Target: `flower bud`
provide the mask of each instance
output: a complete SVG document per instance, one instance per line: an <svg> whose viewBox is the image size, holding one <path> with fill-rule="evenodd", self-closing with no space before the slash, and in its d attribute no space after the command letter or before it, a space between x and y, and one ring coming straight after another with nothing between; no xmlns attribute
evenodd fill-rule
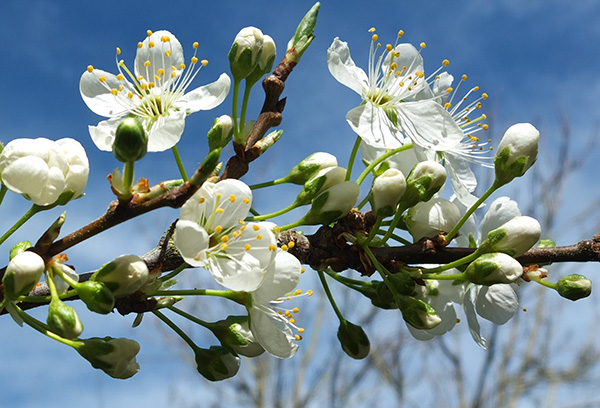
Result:
<svg viewBox="0 0 600 408"><path fill-rule="evenodd" d="M207 379L211 381L220 381L235 376L239 370L240 362L240 358L232 353L227 348L220 346L212 346L208 349L198 348L194 349L196 363L198 372Z"/></svg>
<svg viewBox="0 0 600 408"><path fill-rule="evenodd" d="M261 51L263 47L264 37L262 31L255 27L245 27L237 34L228 55L231 71L235 81L239 81L249 76L258 64Z"/></svg>
<svg viewBox="0 0 600 408"><path fill-rule="evenodd" d="M140 349L139 345L136 341L124 338L113 338L109 337L101 338L94 337L80 340L74 347L81 356L90 362L94 368L100 369L113 378L122 379L130 378L138 372L140 367L136 360L136 356Z"/></svg>
<svg viewBox="0 0 600 408"><path fill-rule="evenodd" d="M303 185L320 171L327 168L333 167L337 167L337 161L336 157L328 153L322 152L316 152L307 157L295 166L284 179L286 183L291 183L299 185ZM345 178L345 171L344 176Z"/></svg>
<svg viewBox="0 0 600 408"><path fill-rule="evenodd" d="M20 253L10 260L5 272L2 282L4 286L4 297L9 300L15 300L18 296L27 295L33 289L40 279L45 269L45 264L43 259L36 253L29 251L25 251Z"/></svg>
<svg viewBox="0 0 600 408"><path fill-rule="evenodd" d="M539 239L541 234L541 227L538 221L531 217L525 216L517 216L512 219L501 226L489 232L485 240L480 246L480 250L487 252L503 252L513 257L518 257L522 255L531 248L532 248Z"/></svg>
<svg viewBox="0 0 600 408"><path fill-rule="evenodd" d="M405 208L409 208L420 202L424 202L428 201L444 186L446 179L446 169L440 163L433 161L424 161L416 164L411 171L406 179L406 190L402 200L402 203Z"/></svg>
<svg viewBox="0 0 600 408"><path fill-rule="evenodd" d="M207 135L209 147L211 151L216 149L225 147L230 141L233 135L234 125L233 119L228 115L222 115L214 120L213 124Z"/></svg>
<svg viewBox="0 0 600 408"><path fill-rule="evenodd" d="M139 257L135 255L122 255L114 260L102 266L89 280L103 282L111 291L115 297L131 294L135 292L143 286L149 280L149 271L145 262Z"/></svg>
<svg viewBox="0 0 600 408"><path fill-rule="evenodd" d="M492 253L483 254L470 264L465 271L465 275L468 280L473 283L487 286L495 284L506 284L514 282L523 274L523 269L520 263L512 257L502 252Z"/></svg>
<svg viewBox="0 0 600 408"><path fill-rule="evenodd" d="M404 320L414 328L422 330L429 330L438 326L442 321L433 308L422 300L407 296L403 296L403 302L400 307Z"/></svg>
<svg viewBox="0 0 600 408"><path fill-rule="evenodd" d="M587 297L591 294L592 286L592 282L584 276L577 274L573 274L562 278L558 281L556 289L560 296L575 301Z"/></svg>
<svg viewBox="0 0 600 408"><path fill-rule="evenodd" d="M306 182L302 191L298 195L295 202L298 205L305 205L309 203L318 195L327 189L344 181L346 174L346 169L336 166L334 167L329 167L321 169L317 174Z"/></svg>
<svg viewBox="0 0 600 408"><path fill-rule="evenodd" d="M312 206L303 219L304 224L309 225L315 225L320 224L327 225L346 215L354 206L358 198L360 192L360 188L356 182L352 181L346 181L329 188L312 201Z"/></svg>
<svg viewBox="0 0 600 408"><path fill-rule="evenodd" d="M139 160L145 156L147 152L148 138L143 126L141 122L136 117L130 116L123 119L117 128L114 141L112 147L113 154L115 155L116 159L122 162L134 162Z"/></svg>
<svg viewBox="0 0 600 408"><path fill-rule="evenodd" d="M227 347L237 354L247 357L255 357L263 353L264 349L255 339L249 327L249 318L246 316L228 316L227 319L216 322L212 330L223 346Z"/></svg>
<svg viewBox="0 0 600 408"><path fill-rule="evenodd" d="M442 232L448 232L457 224L461 217L459 208L454 203L442 198L437 198L424 202L420 202L409 209L405 218L405 223L415 242L425 237L429 238L433 237Z"/></svg>
<svg viewBox="0 0 600 408"><path fill-rule="evenodd" d="M82 282L76 285L75 289L81 299L91 311L101 314L107 314L111 312L114 307L115 301L114 296L109 288L104 283L96 281L88 280L89 281Z"/></svg>
<svg viewBox="0 0 600 408"><path fill-rule="evenodd" d="M406 187L406 181L404 176L400 170L394 169L389 169L375 179L371 191L372 192L371 201L372 210L379 216L386 217L395 214L398 203L405 191Z"/></svg>
<svg viewBox="0 0 600 408"><path fill-rule="evenodd" d="M77 338L83 332L83 326L74 308L65 304L65 303L58 299L54 299L50 303L48 311L47 324L53 332L64 338L71 339Z"/></svg>
<svg viewBox="0 0 600 408"><path fill-rule="evenodd" d="M355 359L364 359L369 354L370 348L370 343L368 338L362 327L356 325L350 322L346 321L341 323L338 329L337 336L345 353L349 356Z"/></svg>
<svg viewBox="0 0 600 408"><path fill-rule="evenodd" d="M502 185L507 184L515 178L523 176L528 169L535 163L538 151L539 132L535 127L528 123L520 123L512 126L506 131L498 146L494 161L496 177L496 182Z"/></svg>
<svg viewBox="0 0 600 408"><path fill-rule="evenodd" d="M10 251L9 256L9 260L11 260L16 256L21 253L25 251L29 248L33 246L31 242L27 241L21 241L13 246Z"/></svg>
<svg viewBox="0 0 600 408"><path fill-rule="evenodd" d="M258 62L254 70L246 79L247 83L254 83L258 81L264 75L270 72L273 66L274 61L276 56L276 46L274 40L268 35L264 35L263 40L263 45Z"/></svg>

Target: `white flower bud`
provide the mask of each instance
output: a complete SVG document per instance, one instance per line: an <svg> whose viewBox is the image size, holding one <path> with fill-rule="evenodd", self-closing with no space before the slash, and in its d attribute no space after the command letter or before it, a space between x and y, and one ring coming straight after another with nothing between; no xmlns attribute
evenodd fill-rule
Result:
<svg viewBox="0 0 600 408"><path fill-rule="evenodd" d="M65 304L59 298L51 301L48 311L47 323L53 332L67 339L73 339L79 336L83 330L83 326L74 308Z"/></svg>
<svg viewBox="0 0 600 408"><path fill-rule="evenodd" d="M520 263L512 257L502 252L492 253L483 254L469 265L465 272L466 277L473 283L481 285L506 284L514 282L523 274L523 269Z"/></svg>
<svg viewBox="0 0 600 408"><path fill-rule="evenodd" d="M519 257L532 248L539 239L541 234L541 227L538 221L531 217L525 216L517 216L499 227L489 232L484 242L481 243L480 249L485 252L503 252L513 257Z"/></svg>
<svg viewBox="0 0 600 408"><path fill-rule="evenodd" d="M136 356L140 349L139 345L136 341L124 338L92 338L80 340L74 347L82 357L89 361L94 368L100 369L113 378L122 379L130 378L138 372L140 367L136 360Z"/></svg>
<svg viewBox="0 0 600 408"><path fill-rule="evenodd" d="M29 251L25 251L18 254L10 260L3 278L2 282L4 286L4 295L6 299L13 300L20 296L27 295L33 289L40 279L45 267L44 260L36 253Z"/></svg>
<svg viewBox="0 0 600 408"><path fill-rule="evenodd" d="M506 184L516 177L521 177L533 165L536 160L538 151L539 131L532 125L528 123L520 123L512 126L507 130L498 146L494 160L496 177L496 181L502 185Z"/></svg>
<svg viewBox="0 0 600 408"><path fill-rule="evenodd" d="M90 279L91 280L102 282L110 289L115 297L126 295L133 293L142 287L149 280L149 271L145 262L139 257L135 255L122 255L114 260L102 266Z"/></svg>
<svg viewBox="0 0 600 408"><path fill-rule="evenodd" d="M406 189L406 181L404 176L400 170L394 169L389 169L375 179L371 191L372 192L371 201L372 210L379 216L390 216L394 214L397 206Z"/></svg>
<svg viewBox="0 0 600 408"><path fill-rule="evenodd" d="M446 181L446 170L444 166L437 162L433 161L424 161L416 164L409 174L406 180L407 185L405 193L401 203L407 208L413 207L416 203L428 201L443 187Z"/></svg>
<svg viewBox="0 0 600 408"><path fill-rule="evenodd" d="M301 185L305 184L310 179L323 169L331 167L337 167L338 163L336 157L328 153L322 152L316 152L307 157L290 170L289 174L284 178L285 182Z"/></svg>
<svg viewBox="0 0 600 408"><path fill-rule="evenodd" d="M425 202L421 202L410 208L405 219L408 230L411 234L415 242L425 237L429 238L433 237L442 232L448 232L457 224L461 217L459 209L454 203L442 198L438 198Z"/></svg>
<svg viewBox="0 0 600 408"><path fill-rule="evenodd" d="M404 320L414 328L422 330L429 330L438 326L442 321L441 319L433 308L422 300L405 296L403 304L400 307Z"/></svg>
<svg viewBox="0 0 600 408"><path fill-rule="evenodd" d="M222 115L214 120L213 124L207 135L209 146L209 150L213 150L224 147L229 143L233 135L234 122L231 116L227 115Z"/></svg>
<svg viewBox="0 0 600 408"><path fill-rule="evenodd" d="M235 376L239 370L240 362L240 358L236 355L232 354L229 350L221 346L212 346L208 349L198 348L194 349L198 372L210 381L220 381Z"/></svg>
<svg viewBox="0 0 600 408"><path fill-rule="evenodd" d="M322 168L317 174L306 182L302 191L298 195L295 201L297 205L303 205L307 204L318 195L327 189L344 181L346 176L346 170L338 166L333 167Z"/></svg>
<svg viewBox="0 0 600 408"><path fill-rule="evenodd" d="M259 80L264 75L270 72L273 66L274 61L276 56L276 47L275 43L271 37L265 34L263 40L263 45L258 62L254 70L246 79L247 83L252 84Z"/></svg>
<svg viewBox="0 0 600 408"><path fill-rule="evenodd" d="M360 188L356 182L352 181L346 181L335 185L325 191L312 201L312 205L310 209L303 219L303 222L307 225L315 225L320 224L327 225L336 220L346 215L354 206L358 198L360 192Z"/></svg>
<svg viewBox="0 0 600 408"><path fill-rule="evenodd" d="M258 63L258 59L263 46L264 36L261 30L255 27L245 27L237 34L228 55L230 63L231 70L235 80L240 80L246 78L254 70Z"/></svg>
<svg viewBox="0 0 600 408"><path fill-rule="evenodd" d="M228 316L228 318L217 322L212 326L212 330L222 344L229 348L239 355L247 357L255 357L262 354L265 350L255 338L249 326L249 318L246 316Z"/></svg>

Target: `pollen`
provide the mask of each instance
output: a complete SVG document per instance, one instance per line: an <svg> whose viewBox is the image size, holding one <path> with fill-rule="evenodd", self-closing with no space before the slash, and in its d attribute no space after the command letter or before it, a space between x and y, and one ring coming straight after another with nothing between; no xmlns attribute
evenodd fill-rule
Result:
<svg viewBox="0 0 600 408"><path fill-rule="evenodd" d="M187 67L186 66L184 63L181 63L179 66L180 69L183 70Z"/></svg>
<svg viewBox="0 0 600 408"><path fill-rule="evenodd" d="M229 201L233 203L234 202L236 201L236 198L234 194L231 194L229 198Z"/></svg>
<svg viewBox="0 0 600 408"><path fill-rule="evenodd" d="M378 40L378 36L377 34L373 34L372 37L372 41L375 42Z"/></svg>
<svg viewBox="0 0 600 408"><path fill-rule="evenodd" d="M256 236L257 241L258 240L262 240L263 236L259 234Z"/></svg>
<svg viewBox="0 0 600 408"><path fill-rule="evenodd" d="M171 54L171 50L166 50L165 52L165 56L167 57L171 57L172 53Z"/></svg>
<svg viewBox="0 0 600 408"><path fill-rule="evenodd" d="M268 249L271 251L275 252L277 248L276 247L276 246L272 244L270 245L269 245Z"/></svg>
<svg viewBox="0 0 600 408"><path fill-rule="evenodd" d="M118 90L116 88L112 88L114 89L111 89L111 94L115 96L118 95Z"/></svg>
<svg viewBox="0 0 600 408"><path fill-rule="evenodd" d="M483 99L486 100L488 99L488 95L487 93L483 93L482 96Z"/></svg>
<svg viewBox="0 0 600 408"><path fill-rule="evenodd" d="M251 249L251 245L250 244L246 244L244 248L245 248L246 251L249 251Z"/></svg>
<svg viewBox="0 0 600 408"><path fill-rule="evenodd" d="M487 130L489 129L489 125L487 124L485 124L482 126L483 130Z"/></svg>
<svg viewBox="0 0 600 408"><path fill-rule="evenodd" d="M151 36L153 32L151 30L147 30L147 36L150 37Z"/></svg>
<svg viewBox="0 0 600 408"><path fill-rule="evenodd" d="M255 231L259 231L260 229L259 225L258 224L254 224L253 226L253 230Z"/></svg>
<svg viewBox="0 0 600 408"><path fill-rule="evenodd" d="M99 82L103 83L106 82L106 77L103 75L98 78Z"/></svg>
<svg viewBox="0 0 600 408"><path fill-rule="evenodd" d="M311 297L314 293L312 289L310 289L306 291L306 295L309 297Z"/></svg>
<svg viewBox="0 0 600 408"><path fill-rule="evenodd" d="M288 246L284 244L284 245L281 246L281 248L283 251L287 251L288 250Z"/></svg>
<svg viewBox="0 0 600 408"><path fill-rule="evenodd" d="M420 45L420 47L424 49L425 47L426 49L426 45L427 46L425 42L421 42Z"/></svg>
<svg viewBox="0 0 600 408"><path fill-rule="evenodd" d="M244 204L249 204L250 202L251 201L247 198L245 198L242 200Z"/></svg>
<svg viewBox="0 0 600 408"><path fill-rule="evenodd" d="M289 248L293 248L295 245L296 244L292 241L290 241L289 243L288 241L288 246Z"/></svg>
<svg viewBox="0 0 600 408"><path fill-rule="evenodd" d="M208 60L204 59L200 61L203 66L207 66L209 62Z"/></svg>
<svg viewBox="0 0 600 408"><path fill-rule="evenodd" d="M375 27L371 27L368 31L368 32L372 33L376 31L376 28Z"/></svg>
<svg viewBox="0 0 600 408"><path fill-rule="evenodd" d="M298 334L297 333L294 337L296 341L298 341L302 340L302 336Z"/></svg>
<svg viewBox="0 0 600 408"><path fill-rule="evenodd" d="M223 229L221 225L219 225L215 227L214 231L219 234L221 233Z"/></svg>
<svg viewBox="0 0 600 408"><path fill-rule="evenodd" d="M163 68L161 68L157 70L157 74L162 77L163 75L164 77L165 72Z"/></svg>
<svg viewBox="0 0 600 408"><path fill-rule="evenodd" d="M144 64L145 67L149 67L151 65L150 61L145 61Z"/></svg>
<svg viewBox="0 0 600 408"><path fill-rule="evenodd" d="M387 44L386 46L386 50L389 52L393 50L391 49L393 49L391 44Z"/></svg>
<svg viewBox="0 0 600 408"><path fill-rule="evenodd" d="M444 67L448 67L450 65L450 61L448 59L444 59L442 62L442 64Z"/></svg>
<svg viewBox="0 0 600 408"><path fill-rule="evenodd" d="M221 214L225 211L221 208L218 208L216 211L217 213Z"/></svg>
<svg viewBox="0 0 600 408"><path fill-rule="evenodd" d="M221 242L228 242L229 240L229 239L228 235L224 235L220 238Z"/></svg>
<svg viewBox="0 0 600 408"><path fill-rule="evenodd" d="M450 93L454 90L453 89L452 87L448 87L446 90L446 93Z"/></svg>
<svg viewBox="0 0 600 408"><path fill-rule="evenodd" d="M192 57L191 62L192 64L196 64L198 62L198 58L196 57Z"/></svg>
<svg viewBox="0 0 600 408"><path fill-rule="evenodd" d="M295 313L299 313L299 309L300 308L296 307L292 309L292 312Z"/></svg>
<svg viewBox="0 0 600 408"><path fill-rule="evenodd" d="M238 222L238 224L243 225L245 224L245 221L241 219L239 219Z"/></svg>
<svg viewBox="0 0 600 408"><path fill-rule="evenodd" d="M130 91L129 93L128 91L127 97L130 99L134 98L133 97L133 93Z"/></svg>
<svg viewBox="0 0 600 408"><path fill-rule="evenodd" d="M305 329L303 328L298 328L298 332L300 333L304 333L305 331Z"/></svg>
<svg viewBox="0 0 600 408"><path fill-rule="evenodd" d="M143 43L142 42L138 42L137 47L139 49L141 49L143 47Z"/></svg>
<svg viewBox="0 0 600 408"><path fill-rule="evenodd" d="M93 72L94 68L92 65L88 65L87 70L89 73Z"/></svg>
<svg viewBox="0 0 600 408"><path fill-rule="evenodd" d="M404 31L403 30L399 30L398 34L398 38L400 38L404 35Z"/></svg>
<svg viewBox="0 0 600 408"><path fill-rule="evenodd" d="M118 46L116 49L117 56L118 55L122 54L121 53L121 50Z"/></svg>
<svg viewBox="0 0 600 408"><path fill-rule="evenodd" d="M117 79L120 81L122 81L124 79L124 75L120 73L120 74L117 75Z"/></svg>
<svg viewBox="0 0 600 408"><path fill-rule="evenodd" d="M198 42L194 42L192 46L195 50L196 49L199 47L199 43Z"/></svg>
<svg viewBox="0 0 600 408"><path fill-rule="evenodd" d="M150 48L154 48L155 44L153 41L149 41L148 46Z"/></svg>
<svg viewBox="0 0 600 408"><path fill-rule="evenodd" d="M466 81L467 79L467 75L465 74L463 74L461 79L463 80L461 81Z"/></svg>
<svg viewBox="0 0 600 408"><path fill-rule="evenodd" d="M229 246L225 243L223 243L220 245L220 249L223 251L226 251L228 247Z"/></svg>

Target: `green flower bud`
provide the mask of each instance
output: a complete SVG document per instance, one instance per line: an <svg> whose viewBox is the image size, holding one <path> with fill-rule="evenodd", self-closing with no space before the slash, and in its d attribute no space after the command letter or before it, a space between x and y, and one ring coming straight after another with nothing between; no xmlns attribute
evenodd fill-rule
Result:
<svg viewBox="0 0 600 408"><path fill-rule="evenodd" d="M207 135L209 147L209 150L214 150L218 148L223 148L229 143L232 138L234 129L234 124L233 120L230 116L226 115L222 115L214 120L213 124Z"/></svg>
<svg viewBox="0 0 600 408"><path fill-rule="evenodd" d="M512 257L502 252L496 253L488 253L482 255L470 264L464 272L466 277L470 282L481 285L506 284L514 282L523 274L523 269L521 264Z"/></svg>
<svg viewBox="0 0 600 408"><path fill-rule="evenodd" d="M4 298L10 300L16 300L17 297L28 294L40 280L41 276L45 269L45 264L43 259L36 253L29 251L25 251L18 254L11 259L6 269L2 282L4 286Z"/></svg>
<svg viewBox="0 0 600 408"><path fill-rule="evenodd" d="M124 338L110 338L112 337L98 338L97 337L79 340L74 347L81 356L90 362L94 368L100 369L113 378L122 379L130 378L138 372L140 367L136 360L136 356L140 349L139 344L135 341Z"/></svg>
<svg viewBox="0 0 600 408"><path fill-rule="evenodd" d="M231 71L235 81L239 81L249 76L258 65L260 55L263 47L264 37L262 31L255 27L245 27L237 34L228 55Z"/></svg>
<svg viewBox="0 0 600 408"><path fill-rule="evenodd" d="M454 203L442 198L437 198L424 202L420 202L409 209L405 218L405 223L415 242L423 238L431 238L442 232L447 233L457 224L461 217L460 211Z"/></svg>
<svg viewBox="0 0 600 408"><path fill-rule="evenodd" d="M351 211L357 200L360 192L360 188L356 182L352 181L346 181L329 188L312 201L312 206L303 219L304 225L319 225L317 224L327 225L341 218Z"/></svg>
<svg viewBox="0 0 600 408"><path fill-rule="evenodd" d="M145 262L139 257L135 255L122 255L114 260L102 266L89 280L103 282L112 292L113 296L117 297L130 294L135 292L143 286L149 279L149 271Z"/></svg>
<svg viewBox="0 0 600 408"><path fill-rule="evenodd" d="M207 379L211 381L220 381L235 376L239 370L240 362L240 358L224 347L220 346L212 346L208 349L198 348L194 349L196 363L198 372Z"/></svg>
<svg viewBox="0 0 600 408"><path fill-rule="evenodd" d="M298 195L295 202L299 205L305 205L309 203L318 195L327 189L344 181L346 174L346 169L336 166L334 167L327 167L322 169L313 177L306 182L303 189Z"/></svg>
<svg viewBox="0 0 600 408"><path fill-rule="evenodd" d="M266 74L270 72L273 66L276 55L276 46L274 40L268 35L264 35L263 40L263 45L258 62L253 72L246 79L247 83L255 83Z"/></svg>
<svg viewBox="0 0 600 408"><path fill-rule="evenodd" d="M25 251L33 246L31 242L27 241L23 241L14 245L11 249L9 255L9 260L11 260L17 255Z"/></svg>
<svg viewBox="0 0 600 408"><path fill-rule="evenodd" d="M480 250L487 252L503 252L513 257L519 257L532 248L539 239L541 234L541 227L538 221L531 217L525 216L517 216L512 219L501 226L489 232L484 242L481 243Z"/></svg>
<svg viewBox="0 0 600 408"><path fill-rule="evenodd" d="M496 179L496 183L503 185L508 183L516 177L521 177L536 161L538 150L539 132L535 127L528 123L520 123L512 126L507 130L498 146L494 160Z"/></svg>
<svg viewBox="0 0 600 408"><path fill-rule="evenodd" d="M406 190L401 201L401 205L405 208L409 208L420 202L425 202L430 200L444 185L446 181L446 169L440 163L433 161L424 161L416 164L411 171L406 179Z"/></svg>
<svg viewBox="0 0 600 408"><path fill-rule="evenodd" d="M234 353L248 357L255 357L263 353L264 349L255 339L249 327L249 320L248 316L228 316L227 319L216 322L212 328L212 330L223 346L231 349Z"/></svg>
<svg viewBox="0 0 600 408"><path fill-rule="evenodd" d="M113 153L117 159L122 162L134 162L139 160L145 156L147 151L148 138L143 126L139 120L132 116L130 116L123 119L117 128L112 148Z"/></svg>
<svg viewBox="0 0 600 408"><path fill-rule="evenodd" d="M53 299L49 305L47 323L52 331L62 337L69 339L73 339L79 337L83 330L83 326L74 308L65 304L65 303L58 299Z"/></svg>
<svg viewBox="0 0 600 408"><path fill-rule="evenodd" d="M94 312L101 314L108 314L113 310L115 302L114 296L108 286L101 282L89 280L84 282L78 283L75 288L79 296L89 309Z"/></svg>
<svg viewBox="0 0 600 408"><path fill-rule="evenodd" d="M371 202L372 210L379 216L386 217L395 214L398 203L405 191L406 187L406 181L404 176L400 170L390 168L374 180L372 188Z"/></svg>
<svg viewBox="0 0 600 408"><path fill-rule="evenodd" d="M322 152L316 152L307 157L290 170L289 174L284 178L285 182L299 185L303 185L320 171L326 168L337 167L337 161L336 157L328 153Z"/></svg>
<svg viewBox="0 0 600 408"><path fill-rule="evenodd" d="M438 326L442 321L433 308L422 300L407 296L402 296L403 301L400 307L404 320L414 328L422 330L429 330Z"/></svg>
<svg viewBox="0 0 600 408"><path fill-rule="evenodd" d="M590 296L592 289L592 282L584 276L577 274L573 274L562 278L558 281L556 289L560 296L574 301Z"/></svg>
<svg viewBox="0 0 600 408"><path fill-rule="evenodd" d="M337 336L345 353L349 356L355 359L364 359L369 354L370 348L370 342L366 334L362 328L350 322L346 321L341 323L338 329Z"/></svg>

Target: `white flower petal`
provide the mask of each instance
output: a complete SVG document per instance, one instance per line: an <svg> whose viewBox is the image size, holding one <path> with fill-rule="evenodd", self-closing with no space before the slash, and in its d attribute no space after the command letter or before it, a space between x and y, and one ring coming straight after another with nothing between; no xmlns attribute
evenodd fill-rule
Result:
<svg viewBox="0 0 600 408"><path fill-rule="evenodd" d="M114 142L115 138L116 130L121 121L121 118L114 118L99 122L98 126L88 126L89 132L93 142L100 150L105 151L112 151L112 146Z"/></svg>
<svg viewBox="0 0 600 408"><path fill-rule="evenodd" d="M198 225L196 222L181 219L177 222L174 234L174 242L183 259L190 265L200 267L205 266L207 262L206 257L206 252L209 246L209 236L205 229Z"/></svg>
<svg viewBox="0 0 600 408"><path fill-rule="evenodd" d="M501 226L507 222L518 216L521 216L521 211L519 210L517 202L512 200L508 197L503 196L493 201L490 205L480 225L480 241L486 238L489 232Z"/></svg>
<svg viewBox="0 0 600 408"><path fill-rule="evenodd" d="M373 147L393 149L401 146L405 144L407 140L401 131L392 122L382 109L373 105L372 103L367 102L349 111L346 116L347 121L355 133L357 133L365 143Z"/></svg>
<svg viewBox="0 0 600 408"><path fill-rule="evenodd" d="M475 311L475 306L473 302L472 296L474 287L472 285L465 295L463 304L464 310L466 316L469 329L471 335L474 340L482 349L487 350L487 344L486 340L480 333L480 326L477 319L477 315Z"/></svg>
<svg viewBox="0 0 600 408"><path fill-rule="evenodd" d="M260 286L264 279L266 272L265 268L261 266L257 258L248 253L244 253L237 257L230 257L226 254L213 256L208 257L208 268L215 279L218 283L230 289L238 291L252 291L256 289Z"/></svg>
<svg viewBox="0 0 600 408"><path fill-rule="evenodd" d="M231 86L231 80L227 74L223 73L215 82L196 88L177 100L174 104L175 108L183 110L188 114L202 110L209 110L214 108L222 103L228 94Z"/></svg>
<svg viewBox="0 0 600 408"><path fill-rule="evenodd" d="M368 87L368 77L362 69L356 66L350 55L350 51L347 43L335 38L327 53L327 61L329 70L336 80L353 90L360 95L362 95L364 89Z"/></svg>
<svg viewBox="0 0 600 408"><path fill-rule="evenodd" d="M296 287L299 282L301 273L302 266L296 257L282 250L278 250L272 263L267 269L267 273L263 283L253 294L254 301L260 304L263 304L283 296L290 292Z"/></svg>
<svg viewBox="0 0 600 408"><path fill-rule="evenodd" d="M211 229L219 225L224 228L228 228L239 225L239 221L245 219L248 215L252 201L252 193L249 187L241 181L234 179L226 179L215 184L213 193L215 200L219 199L218 206L224 211L215 213ZM214 204L211 204L208 210L212 212Z"/></svg>
<svg viewBox="0 0 600 408"><path fill-rule="evenodd" d="M166 116L159 116L156 121L152 123L152 127L148 134L148 152L160 152L171 148L176 145L179 141L183 132L185 124L186 112L184 111L175 111Z"/></svg>
<svg viewBox="0 0 600 408"><path fill-rule="evenodd" d="M471 193L475 190L477 183L476 179L467 161L449 152L446 155L446 165L453 189L454 193L459 201L464 204L467 208L472 206L478 199Z"/></svg>
<svg viewBox="0 0 600 408"><path fill-rule="evenodd" d="M171 32L164 30L159 30L146 37L142 43L142 47L137 49L135 61L135 75L144 77L146 82L155 81L154 77L158 70L163 69L166 73L166 78L171 71L171 66L175 66L179 73L179 66L184 63L183 49L177 38ZM164 36L169 37L169 41L164 42L160 39ZM169 58L165 58L165 54L168 50L171 54ZM145 68L144 64L149 60L150 66ZM152 43L152 47L148 46Z"/></svg>
<svg viewBox="0 0 600 408"><path fill-rule="evenodd" d="M111 89L118 89L121 84L124 88L126 92L130 91L137 94L132 84L124 80L119 81L116 75L110 73L99 69L95 69L91 72L85 71L82 75L80 81L80 91L82 98L91 111L101 116L108 117L119 117L127 113L137 102L135 99L124 101L127 104L120 104L115 96L111 93ZM106 79L103 83L99 79L102 75Z"/></svg>
<svg viewBox="0 0 600 408"><path fill-rule="evenodd" d="M278 358L291 358L296 352L299 346L295 343L293 333L284 318L280 317L274 310L266 306L260 307L253 306L250 310L250 317L251 329L255 338L267 352Z"/></svg>
<svg viewBox="0 0 600 408"><path fill-rule="evenodd" d="M478 314L482 317L496 324L500 325L504 324L514 316L518 308L518 301L516 293L509 284L497 284L489 286L478 286L476 293L476 309Z"/></svg>

